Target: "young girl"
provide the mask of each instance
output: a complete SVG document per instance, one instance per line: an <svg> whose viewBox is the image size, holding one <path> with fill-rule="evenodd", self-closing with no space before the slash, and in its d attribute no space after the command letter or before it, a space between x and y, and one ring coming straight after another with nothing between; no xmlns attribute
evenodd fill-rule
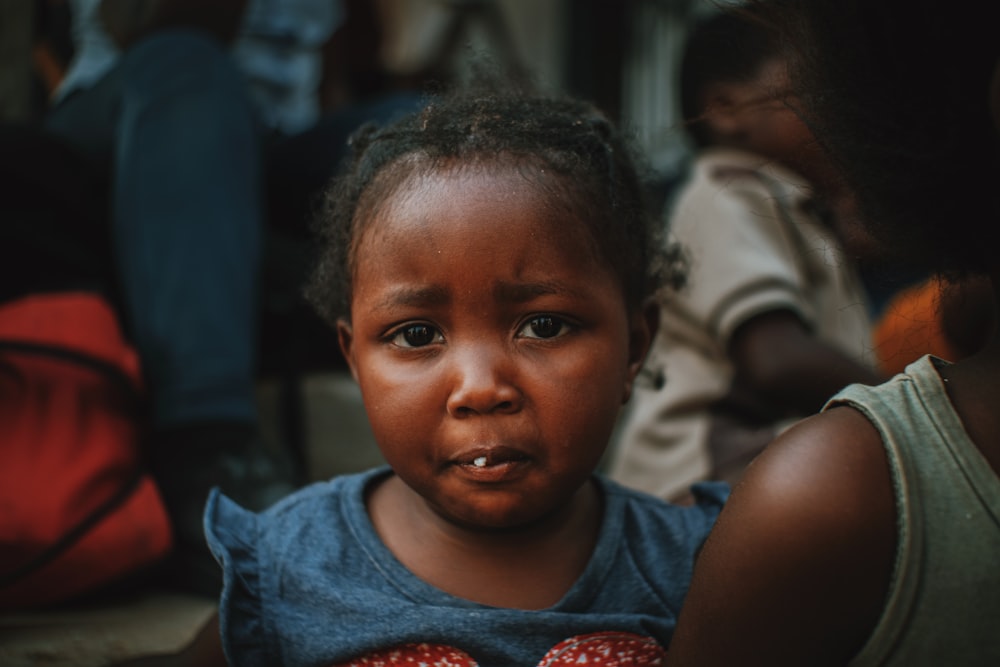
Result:
<svg viewBox="0 0 1000 667"><path fill-rule="evenodd" d="M927 356L879 387L852 386L833 399L824 413L789 431L757 459L729 502L702 554L670 654L671 665L1000 665L1000 340L995 337L981 352L952 365ZM960 10L933 0L782 0L778 19L803 53L800 62L805 116L842 167L874 232L907 258L950 270L989 275L995 288L1000 277L995 228L1000 221L1000 49L993 3L965 3Z"/></svg>
<svg viewBox="0 0 1000 667"><path fill-rule="evenodd" d="M354 139L354 162L332 190L324 213L325 253L309 294L321 313L333 322L388 467L308 487L260 515L247 512L219 494L211 496L205 516L209 544L225 570L219 617L224 654L233 665L445 664L450 665L661 664L697 553L724 499L725 487L707 484L696 491L700 504L683 509L620 487L593 474L657 327L658 312L650 297L660 280L674 277L675 263L660 261L654 223L646 213L637 176L622 140L606 119L586 104L508 94L435 100L420 113L381 131L366 130ZM219 641L210 631L187 658Z"/></svg>

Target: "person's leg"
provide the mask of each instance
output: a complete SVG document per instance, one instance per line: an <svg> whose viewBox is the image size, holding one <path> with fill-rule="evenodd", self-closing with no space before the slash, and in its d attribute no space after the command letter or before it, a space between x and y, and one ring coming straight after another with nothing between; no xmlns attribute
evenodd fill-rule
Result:
<svg viewBox="0 0 1000 667"><path fill-rule="evenodd" d="M136 43L112 72L93 89L79 93L54 112L48 127L64 136L83 135L81 142L98 161L107 156L112 166L112 241L126 325L140 354L152 404L151 460L175 525L187 574L195 587L209 592L217 585L217 571L201 537L201 512L208 489L217 485L248 508L261 509L291 490L290 474L262 455L256 431L255 367L256 359L256 312L262 214L259 131L240 75L223 46L203 32L180 29L159 32ZM107 138L101 114L110 126L109 153L92 137Z"/></svg>
<svg viewBox="0 0 1000 667"><path fill-rule="evenodd" d="M200 589L214 587L217 568L205 559L200 517L205 495L214 484L246 507L260 510L291 491L290 473L262 454L256 432L255 374L258 282L262 218L261 157L257 124L239 72L220 43L196 31L170 30L144 39L129 51L122 63L122 101L114 157L114 236L127 307L137 343L154 396L154 463L181 539L196 547L183 564L185 573ZM204 585L194 580L204 574Z"/></svg>
<svg viewBox="0 0 1000 667"><path fill-rule="evenodd" d="M256 304L256 277L259 263L261 216L260 155L254 116L239 73L219 42L197 32L178 30L159 33L138 43L122 60L122 99L114 153L113 212L116 249L127 308L147 377L154 392L153 425L159 428L208 420L255 421L254 381Z"/></svg>
<svg viewBox="0 0 1000 667"><path fill-rule="evenodd" d="M253 390L255 354L256 280L259 262L262 209L261 168L259 133L241 76L222 46L204 32L172 29L142 40L93 88L77 92L49 113L45 128L81 149L98 169L111 170L112 243L120 279L125 320L143 361L143 368L153 401L152 418L155 429L208 420L253 421L257 418Z"/></svg>

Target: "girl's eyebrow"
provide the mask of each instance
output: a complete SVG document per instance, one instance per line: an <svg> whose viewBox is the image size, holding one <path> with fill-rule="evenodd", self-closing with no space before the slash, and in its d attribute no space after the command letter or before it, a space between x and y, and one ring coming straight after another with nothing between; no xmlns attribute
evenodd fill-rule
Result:
<svg viewBox="0 0 1000 667"><path fill-rule="evenodd" d="M450 296L447 290L442 287L434 286L399 286L390 290L388 294L384 295L375 306L375 310L388 309L401 306L410 307L430 307L444 305L450 301Z"/></svg>
<svg viewBox="0 0 1000 667"><path fill-rule="evenodd" d="M528 302L538 297L557 294L573 296L583 296L579 290L565 283L557 281L545 281L521 283L498 282L492 291L497 301L518 304Z"/></svg>
<svg viewBox="0 0 1000 667"><path fill-rule="evenodd" d="M565 283L554 281L516 283L503 281L496 284L492 290L494 297L498 302L518 304L525 303L539 297L558 294L580 297L584 296L579 290ZM445 305L451 301L451 293L441 286L409 286L405 285L393 288L379 300L375 306L376 310L404 307L432 307Z"/></svg>

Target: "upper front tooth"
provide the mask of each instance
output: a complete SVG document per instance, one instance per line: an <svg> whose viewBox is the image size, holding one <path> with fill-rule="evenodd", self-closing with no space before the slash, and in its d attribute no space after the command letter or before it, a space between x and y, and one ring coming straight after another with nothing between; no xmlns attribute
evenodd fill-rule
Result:
<svg viewBox="0 0 1000 667"><path fill-rule="evenodd" d="M485 467L487 462L487 458L485 456L481 456L474 459L473 465L477 467Z"/></svg>

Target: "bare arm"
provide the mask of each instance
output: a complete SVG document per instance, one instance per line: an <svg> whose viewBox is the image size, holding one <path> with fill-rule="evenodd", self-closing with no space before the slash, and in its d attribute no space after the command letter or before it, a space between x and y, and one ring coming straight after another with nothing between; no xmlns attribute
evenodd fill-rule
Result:
<svg viewBox="0 0 1000 667"><path fill-rule="evenodd" d="M796 314L787 310L778 310L756 316L741 325L733 335L730 345L730 355L733 361L738 381L761 397L766 402L797 414L812 414L819 411L828 399L850 383L880 384L884 379L876 371L856 361L812 335Z"/></svg>
<svg viewBox="0 0 1000 667"><path fill-rule="evenodd" d="M843 665L864 645L882 612L895 554L895 508L889 471L878 433L861 414L849 408L838 408L806 420L783 435L753 463L723 511L696 565L693 581L668 656L668 665L707 667L729 665Z"/></svg>

